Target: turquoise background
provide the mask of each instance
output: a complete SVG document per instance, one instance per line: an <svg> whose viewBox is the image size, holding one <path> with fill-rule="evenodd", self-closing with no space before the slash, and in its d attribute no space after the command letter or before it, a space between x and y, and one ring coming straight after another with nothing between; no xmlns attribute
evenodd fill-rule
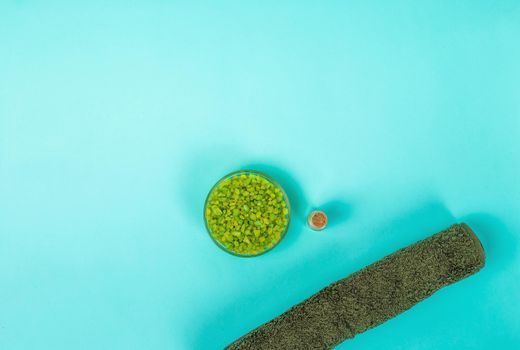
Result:
<svg viewBox="0 0 520 350"><path fill-rule="evenodd" d="M392 252L462 220L476 230L487 251L487 266L478 274L442 290L408 312L338 347L344 349L520 349L520 181L520 1L140 1L100 1L68 2L3 0L0 4L0 349L54 349L218 349L332 282ZM207 236L202 219L203 200L211 186L227 172L248 167L266 171L282 183L291 197L294 217L287 238L273 251L254 259L237 258L220 251ZM318 234L304 227L304 216L313 208L324 208L330 214L330 228Z"/></svg>

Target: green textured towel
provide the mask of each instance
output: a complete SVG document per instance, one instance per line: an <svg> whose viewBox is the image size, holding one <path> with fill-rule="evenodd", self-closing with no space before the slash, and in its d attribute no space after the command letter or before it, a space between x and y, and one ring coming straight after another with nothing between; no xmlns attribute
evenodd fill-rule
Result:
<svg viewBox="0 0 520 350"><path fill-rule="evenodd" d="M343 341L380 324L405 311L443 287L458 281L478 271L484 266L485 258L481 243L470 228L465 224L456 224L441 232L398 251L367 267L323 289L316 294L277 317L247 334L225 348L230 350L269 349L330 349Z"/></svg>

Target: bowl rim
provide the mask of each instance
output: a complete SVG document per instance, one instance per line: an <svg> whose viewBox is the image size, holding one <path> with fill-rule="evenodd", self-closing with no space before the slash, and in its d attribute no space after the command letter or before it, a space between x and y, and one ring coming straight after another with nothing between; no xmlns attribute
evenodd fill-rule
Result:
<svg viewBox="0 0 520 350"><path fill-rule="evenodd" d="M265 254L275 248L283 239L286 235L289 228L291 216L291 208L289 198L283 187L273 178L269 175L259 170L248 169L244 170L237 170L229 173L219 179L211 188L206 197L203 212L203 218L207 233L215 244L224 251L234 256L247 258L254 257ZM215 238L213 236L208 224L206 217L206 211L210 195L214 191L216 187L224 181L231 178L243 174L253 174L262 177L271 183L282 192L285 203L288 210L287 217L287 223L278 240L274 245L267 249L255 254L243 254L235 252L227 248Z"/></svg>

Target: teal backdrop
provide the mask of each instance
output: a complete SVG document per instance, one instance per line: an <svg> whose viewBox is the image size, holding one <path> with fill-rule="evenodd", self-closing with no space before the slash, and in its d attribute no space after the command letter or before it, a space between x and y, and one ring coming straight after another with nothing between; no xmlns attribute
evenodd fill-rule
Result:
<svg viewBox="0 0 520 350"><path fill-rule="evenodd" d="M520 3L516 1L166 1L0 1L0 348L4 350L132 349L218 349L333 282L396 250L458 222L467 222L482 240L488 263L483 271L440 292L398 317L343 344L337 349L520 349ZM217 248L205 231L201 213L207 191L221 176L238 169L262 169L277 179L288 191L294 211L289 233L280 245L264 256L248 259L234 257ZM331 226L321 233L310 231L304 224L305 215L315 207L328 211Z"/></svg>

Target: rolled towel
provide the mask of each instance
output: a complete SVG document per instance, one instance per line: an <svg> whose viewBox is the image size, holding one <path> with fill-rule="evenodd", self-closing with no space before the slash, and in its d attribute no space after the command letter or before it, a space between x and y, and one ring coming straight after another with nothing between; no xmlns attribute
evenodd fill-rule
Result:
<svg viewBox="0 0 520 350"><path fill-rule="evenodd" d="M396 252L369 266L345 278L326 287L308 299L296 305L284 313L247 334L225 348L229 350L275 349L329 349L358 334L376 326L405 311L443 287L456 282L477 272L484 266L485 257L482 245L471 229L465 224L456 224L443 231Z"/></svg>

